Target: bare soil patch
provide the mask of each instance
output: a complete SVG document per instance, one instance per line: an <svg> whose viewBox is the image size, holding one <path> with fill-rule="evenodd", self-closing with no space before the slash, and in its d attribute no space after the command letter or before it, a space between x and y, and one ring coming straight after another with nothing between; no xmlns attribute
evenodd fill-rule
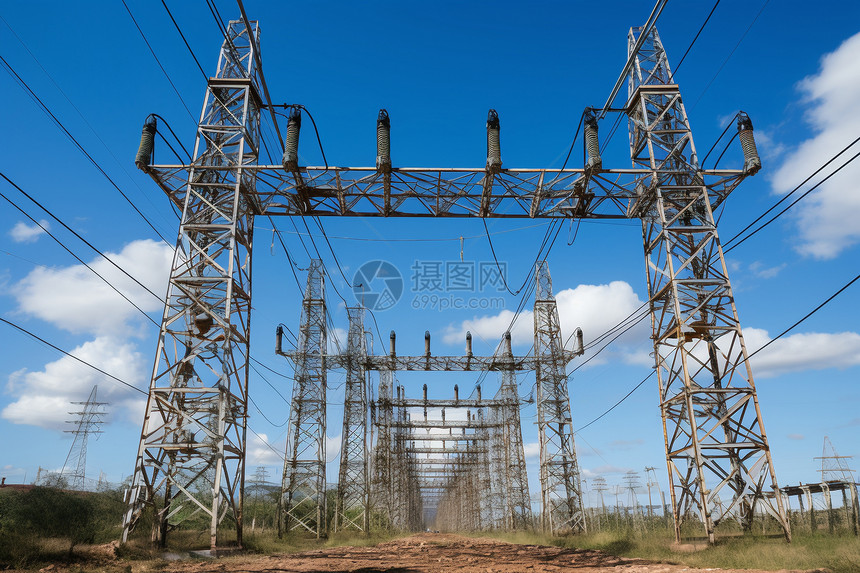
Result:
<svg viewBox="0 0 860 573"><path fill-rule="evenodd" d="M596 550L579 550L537 545L520 545L492 539L472 538L455 535L423 533L370 547L336 547L291 554L263 556L236 556L215 560L169 562L158 570L168 573L228 573L232 572L277 573L333 572L368 573L414 573L447 572L470 573L542 573L568 571L583 573L611 572L616 573L667 573L701 571L732 573L746 572L765 573L759 570L717 569L694 569L687 566L618 557Z"/></svg>

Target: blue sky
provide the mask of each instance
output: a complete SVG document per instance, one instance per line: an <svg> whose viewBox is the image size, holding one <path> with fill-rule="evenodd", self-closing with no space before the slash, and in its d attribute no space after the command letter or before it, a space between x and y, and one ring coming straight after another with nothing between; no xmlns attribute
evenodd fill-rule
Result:
<svg viewBox="0 0 860 573"><path fill-rule="evenodd" d="M329 163L364 167L374 163L376 110L386 107L392 119L392 156L395 166L480 167L484 162L486 110L497 108L502 124L502 158L506 167L561 167L583 107L603 104L626 59L626 30L646 20L651 2L491 4L441 2L430 6L405 2L277 4L247 1L248 17L261 20L264 66L274 101L305 104L316 120ZM734 192L719 221L721 238L731 237L860 134L860 34L860 9L854 2L769 2L738 45L765 2L723 1L677 74L698 149L708 149L738 108L750 113L765 168ZM160 2L127 2L191 112L190 116L156 64L120 1L94 2L86 11L66 2L0 2L0 53L171 243L179 223L157 186L132 166L142 123L151 111L164 116L189 148L206 85ZM860 456L860 311L860 288L856 284L752 362L780 484L814 481L825 434L842 454ZM0 315L143 389L147 386L156 344L156 328L5 202L0 212ZM860 198L855 185L860 169L854 162L765 229L726 256L748 345L755 349L786 328L855 276L860 266ZM132 471L142 415L142 397L2 324L0 382L0 471L10 482L33 481L38 467L59 469L71 444L65 423L73 401L85 399L94 383L110 406L104 434L89 446L88 475L118 481ZM158 294L165 292L170 250L5 71L0 76L7 111L1 171ZM493 261L481 221L328 219L323 222L347 279L367 260L390 260L404 276L407 291L395 307L375 313L382 334L397 330L399 352L421 353L424 329L433 332L433 353L461 353L463 330L474 332L476 352L492 352L507 322L498 310L413 309L412 268L416 262L457 262L462 260L479 264ZM566 224L548 258L566 334L581 325L588 343L647 299L640 227L636 221L582 223L572 245ZM585 479L603 474L610 485L621 484L624 472L655 465L662 485L666 479L656 382L650 381L610 414L576 436ZM650 372L648 325L642 322L570 378L574 428L598 416ZM284 255L272 247L271 224L260 218L255 239L254 357L289 375L289 365L273 355L276 324L298 325L301 298ZM546 228L541 220L489 220L493 244L513 286L524 281ZM221 35L204 2L167 2L207 73L214 71ZM674 1L669 3L657 26L675 67L713 4ZM250 391L268 419L251 407L251 428L282 453L289 406L255 373ZM92 264L157 321L162 308L52 220L49 229L85 261ZM346 329L346 311L333 286L353 305L355 300L322 240L315 238L330 269L328 301L337 328ZM450 396L454 383L471 390L475 377L443 378L401 377L411 396L426 382L436 397ZM329 458L335 461L340 430L341 373L330 377ZM533 494L537 491L534 408L524 408L522 421ZM250 434L248 468L266 465L271 476L281 474L277 455ZM630 166L623 127L604 151L604 166ZM276 220L299 267L309 260L290 220ZM531 341L531 315L525 312L514 327L514 352L527 352ZM323 164L310 129L305 128L299 153L303 164ZM50 218L3 181L0 190L38 220ZM514 310L518 299L504 293L477 292L466 298L500 298L503 306ZM263 371L283 396L290 396L290 381ZM239 15L233 2L217 2L225 19ZM736 148L724 157L723 166L740 166ZM520 395L528 396L534 377L521 379ZM498 382L488 376L483 395L492 394Z"/></svg>

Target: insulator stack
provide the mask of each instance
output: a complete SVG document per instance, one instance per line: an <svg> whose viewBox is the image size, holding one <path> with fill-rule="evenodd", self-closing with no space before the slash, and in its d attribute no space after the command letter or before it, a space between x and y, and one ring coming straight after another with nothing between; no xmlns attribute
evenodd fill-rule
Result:
<svg viewBox="0 0 860 573"><path fill-rule="evenodd" d="M377 150L376 167L379 172L386 173L390 173L391 169L390 146L390 120L387 112L384 108L379 111L377 122Z"/></svg>
<svg viewBox="0 0 860 573"><path fill-rule="evenodd" d="M152 114L146 119L142 129L141 139L135 161L136 168L146 171L150 165L153 156L154 148L154 140L157 129L157 120Z"/></svg>
<svg viewBox="0 0 860 573"><path fill-rule="evenodd" d="M598 131L598 122L593 110L594 109L588 108L585 113L584 118L584 139L587 157L585 167L586 171L598 170L602 168L602 159L600 155Z"/></svg>
<svg viewBox="0 0 860 573"><path fill-rule="evenodd" d="M292 107L288 119L286 139L284 153L282 163L286 171L298 171L298 152L299 138L301 123L301 112L300 108Z"/></svg>
<svg viewBox="0 0 860 573"><path fill-rule="evenodd" d="M761 167L761 162L754 139L753 126L752 122L748 115L744 112L739 112L737 122L737 128L744 156L744 172L749 175L753 175L759 171Z"/></svg>
<svg viewBox="0 0 860 573"><path fill-rule="evenodd" d="M489 172L498 172L501 168L502 163L500 151L500 122L496 110L490 109L488 113L487 125L487 163L486 167Z"/></svg>

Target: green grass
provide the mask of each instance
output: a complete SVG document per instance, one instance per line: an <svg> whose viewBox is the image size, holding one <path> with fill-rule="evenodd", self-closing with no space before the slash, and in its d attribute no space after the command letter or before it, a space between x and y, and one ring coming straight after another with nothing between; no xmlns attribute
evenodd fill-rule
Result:
<svg viewBox="0 0 860 573"><path fill-rule="evenodd" d="M860 569L860 537L846 533L833 535L821 534L794 534L792 543L788 544L780 537L744 536L725 538L710 548L700 541L696 544L698 549L687 547L676 547L671 532L667 530L636 531L627 529L592 533L585 535L553 537L527 532L493 535L513 543L552 545L570 548L596 549L620 556L672 563L702 568L727 568L777 570L792 569L811 570L825 568L837 573L857 573Z"/></svg>

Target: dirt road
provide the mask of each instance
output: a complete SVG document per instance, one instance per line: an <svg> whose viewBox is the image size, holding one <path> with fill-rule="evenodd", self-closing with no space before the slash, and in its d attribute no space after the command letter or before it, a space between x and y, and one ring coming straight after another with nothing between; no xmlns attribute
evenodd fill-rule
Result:
<svg viewBox="0 0 860 573"><path fill-rule="evenodd" d="M736 573L741 570L698 570L679 565L656 563L635 559L619 558L595 550L574 550L534 545L519 545L491 539L476 539L453 535L424 533L370 547L338 547L286 555L234 557L216 561L168 563L161 571L173 573L221 573L238 572L283 573L302 572L409 573L452 572L465 573L538 573L575 570L579 573L666 573L702 571Z"/></svg>

